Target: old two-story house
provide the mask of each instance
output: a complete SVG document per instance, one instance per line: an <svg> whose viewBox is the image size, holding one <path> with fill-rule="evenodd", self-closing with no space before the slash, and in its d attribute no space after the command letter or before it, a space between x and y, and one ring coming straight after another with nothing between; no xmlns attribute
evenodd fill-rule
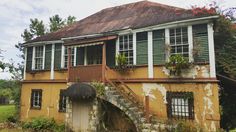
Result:
<svg viewBox="0 0 236 132"><path fill-rule="evenodd" d="M87 119L86 115L90 116L90 111L96 110L97 107L86 107L86 101L83 103L76 103L80 100L91 100L96 94L90 82L95 81L99 81L106 85L106 100L125 112L129 118L133 121L138 131L145 131L145 129L157 130L158 125L149 121L150 115L155 115L157 120L183 120L191 122L208 131L216 131L219 127L219 119L218 82L216 78L213 31L213 25L218 16L205 14L197 15L190 10L147 1L133 3L109 8L100 11L69 26L63 28L57 31L34 39L25 43L25 64L24 77L21 94L21 120L25 121L34 117L43 116L53 118L59 122L66 121L73 131L82 130L96 130L96 127L90 124L96 124L96 119L92 118ZM190 67L181 69L181 73L177 74L171 74L171 68L166 68L166 63L171 62L170 57L179 55L186 60ZM125 66L120 72L117 56L125 55ZM87 104L96 105L96 103L87 103Z"/></svg>

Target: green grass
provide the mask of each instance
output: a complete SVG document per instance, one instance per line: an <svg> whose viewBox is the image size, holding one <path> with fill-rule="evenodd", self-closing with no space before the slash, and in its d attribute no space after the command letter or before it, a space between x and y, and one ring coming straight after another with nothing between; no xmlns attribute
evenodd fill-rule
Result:
<svg viewBox="0 0 236 132"><path fill-rule="evenodd" d="M5 122L9 116L14 116L16 112L15 106L13 105L0 105L0 123L3 122Z"/></svg>

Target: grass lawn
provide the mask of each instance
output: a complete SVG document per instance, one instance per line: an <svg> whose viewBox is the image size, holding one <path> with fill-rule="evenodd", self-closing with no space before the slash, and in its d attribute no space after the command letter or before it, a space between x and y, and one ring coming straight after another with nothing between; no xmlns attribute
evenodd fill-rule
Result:
<svg viewBox="0 0 236 132"><path fill-rule="evenodd" d="M15 105L0 105L0 123L6 121L8 117L14 115L16 112Z"/></svg>

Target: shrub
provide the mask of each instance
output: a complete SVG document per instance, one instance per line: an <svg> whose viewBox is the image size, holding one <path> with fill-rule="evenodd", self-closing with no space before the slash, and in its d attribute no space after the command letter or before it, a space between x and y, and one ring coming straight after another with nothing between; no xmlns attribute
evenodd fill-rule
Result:
<svg viewBox="0 0 236 132"><path fill-rule="evenodd" d="M103 96L105 93L105 85L103 83L95 81L94 80L91 84L96 90L98 96Z"/></svg>
<svg viewBox="0 0 236 132"><path fill-rule="evenodd" d="M170 75L175 75L179 76L180 75L182 70L184 69L188 69L191 65L191 63L185 58L181 55L179 54L175 54L177 55L173 55L169 57L169 62L166 63L165 66L170 72Z"/></svg>
<svg viewBox="0 0 236 132"><path fill-rule="evenodd" d="M58 131L56 132L64 131L65 128L64 125L60 125L56 124L55 120L51 118L37 117L38 118L34 118L30 121L23 123L22 126L23 129L27 129L35 131Z"/></svg>

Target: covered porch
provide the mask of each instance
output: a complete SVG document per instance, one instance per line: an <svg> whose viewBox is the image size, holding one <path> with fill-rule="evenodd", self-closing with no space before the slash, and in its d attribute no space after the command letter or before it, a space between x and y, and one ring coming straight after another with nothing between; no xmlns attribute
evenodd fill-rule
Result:
<svg viewBox="0 0 236 132"><path fill-rule="evenodd" d="M107 36L95 37L79 39L74 39L65 41L65 46L67 50L68 54L68 59L67 63L68 67L68 82L83 82L100 81L104 82L105 80L105 74L106 68L107 66L111 67L115 65L116 43L117 36L115 35L110 35L112 36Z"/></svg>

